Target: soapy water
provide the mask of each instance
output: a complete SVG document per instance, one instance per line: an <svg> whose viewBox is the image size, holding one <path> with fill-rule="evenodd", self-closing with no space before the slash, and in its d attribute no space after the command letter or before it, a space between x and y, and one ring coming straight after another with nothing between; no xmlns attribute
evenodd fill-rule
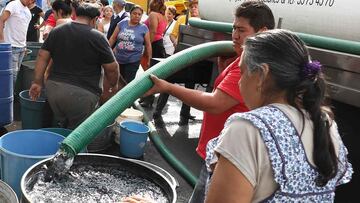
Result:
<svg viewBox="0 0 360 203"><path fill-rule="evenodd" d="M41 170L31 176L26 184L26 191L31 202L45 202L72 202L77 203L84 202L88 203L97 202L101 203L114 202L121 202L125 197L134 196L139 196L154 202L165 203L169 202L165 194L160 187L155 184L128 171L110 166L101 166L79 165L71 168L72 169L59 178L49 179L46 166Z"/></svg>

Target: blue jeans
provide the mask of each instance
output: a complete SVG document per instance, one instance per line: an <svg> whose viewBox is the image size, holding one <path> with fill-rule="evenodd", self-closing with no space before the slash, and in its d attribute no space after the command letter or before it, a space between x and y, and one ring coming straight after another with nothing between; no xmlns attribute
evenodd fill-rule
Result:
<svg viewBox="0 0 360 203"><path fill-rule="evenodd" d="M12 87L15 87L17 76L21 66L23 58L24 58L25 52L25 47L12 47L12 62L11 64L13 72L13 82L14 86Z"/></svg>

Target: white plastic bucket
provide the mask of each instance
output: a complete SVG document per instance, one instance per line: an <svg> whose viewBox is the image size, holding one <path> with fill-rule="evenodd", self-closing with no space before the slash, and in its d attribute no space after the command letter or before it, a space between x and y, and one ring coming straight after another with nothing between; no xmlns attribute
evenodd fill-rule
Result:
<svg viewBox="0 0 360 203"><path fill-rule="evenodd" d="M144 117L143 112L140 111L132 108L129 108L125 110L121 115L116 118L115 133L115 139L114 139L117 144L121 143L120 142L120 124L122 121L129 120L138 121L142 122L143 118Z"/></svg>

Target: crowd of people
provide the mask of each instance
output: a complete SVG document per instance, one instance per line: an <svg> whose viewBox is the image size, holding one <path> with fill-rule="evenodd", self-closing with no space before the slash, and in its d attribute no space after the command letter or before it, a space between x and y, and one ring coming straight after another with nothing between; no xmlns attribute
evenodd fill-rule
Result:
<svg viewBox="0 0 360 203"><path fill-rule="evenodd" d="M190 106L204 112L197 152L204 162L199 177L189 202L298 202L333 202L335 187L350 181L353 170L347 159L347 150L342 142L330 108L325 103L326 87L321 63L312 59L305 44L291 31L276 29L274 16L270 8L262 1L245 1L236 8L233 24L232 37L233 46L237 56L233 58L219 58L219 74L215 80L213 92L195 91L193 83L182 86L150 75L154 85L142 98L143 105L151 106L156 92L160 94L153 118L159 118L170 94L183 102L181 116L191 119ZM45 41L37 57L34 80L30 90L31 99L37 100L44 86L52 109L59 127L74 129L94 111L104 94L108 95L104 101L134 79L144 57L144 67L152 67L151 58L163 58L174 54L177 45L180 25L185 24L188 17L199 17L198 0L188 1L189 15L176 16L176 7L166 7L164 0L150 0L148 18L143 22L144 9L136 5L126 12L124 0L114 0L112 6L92 2L88 3L63 0L50 1L52 7L51 14L45 14L37 9L36 13L47 21L53 17L54 24L45 23L46 30ZM0 41L10 42L13 50L14 81L26 46L27 28L31 20L30 8L34 8L34 0L15 0L6 6L0 20ZM140 197L129 197L123 202L148 202ZM35 27L38 16L30 25Z"/></svg>

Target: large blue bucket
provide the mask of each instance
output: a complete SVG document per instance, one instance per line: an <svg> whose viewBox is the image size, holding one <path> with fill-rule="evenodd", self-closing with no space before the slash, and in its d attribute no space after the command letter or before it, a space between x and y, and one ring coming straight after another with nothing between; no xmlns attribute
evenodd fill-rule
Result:
<svg viewBox="0 0 360 203"><path fill-rule="evenodd" d="M144 124L140 122L128 120L127 120L120 122L120 153L124 156L130 158L139 158L143 156L146 143L148 136L149 131L150 131L149 127Z"/></svg>
<svg viewBox="0 0 360 203"><path fill-rule="evenodd" d="M45 103L46 101L45 92L42 92L39 98L35 101L31 100L29 96L29 90L25 90L19 93L21 108L21 113L22 129L37 129L42 128L43 124L43 118Z"/></svg>
<svg viewBox="0 0 360 203"><path fill-rule="evenodd" d="M46 131L56 133L60 135L61 135L66 138L72 131L71 129L59 128L43 128L39 130ZM84 149L79 152L81 153L87 153L87 151L86 146Z"/></svg>
<svg viewBox="0 0 360 203"><path fill-rule="evenodd" d="M13 79L11 65L11 45L9 44L4 43L0 43L0 127L4 126L11 123L13 120Z"/></svg>
<svg viewBox="0 0 360 203"><path fill-rule="evenodd" d="M64 137L58 134L50 132L39 130L21 130L17 131L9 132L0 138L0 149L1 179L7 183L12 187L19 197L21 196L20 183L21 177L28 168L39 161L52 156L57 152Z"/></svg>
<svg viewBox="0 0 360 203"><path fill-rule="evenodd" d="M53 132L59 134L65 137L66 138L72 131L71 129L59 128L41 128L43 129L39 129L44 131Z"/></svg>

